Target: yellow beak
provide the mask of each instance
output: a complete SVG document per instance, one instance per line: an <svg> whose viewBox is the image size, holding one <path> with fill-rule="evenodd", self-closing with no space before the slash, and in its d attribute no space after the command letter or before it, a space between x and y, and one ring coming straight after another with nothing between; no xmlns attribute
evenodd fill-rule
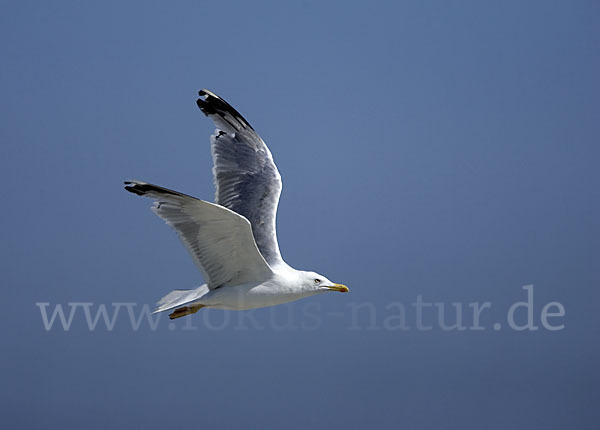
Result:
<svg viewBox="0 0 600 430"><path fill-rule="evenodd" d="M349 290L347 286L341 284L337 284L337 283L332 286L327 287L328 289L332 291L344 292L349 292Z"/></svg>

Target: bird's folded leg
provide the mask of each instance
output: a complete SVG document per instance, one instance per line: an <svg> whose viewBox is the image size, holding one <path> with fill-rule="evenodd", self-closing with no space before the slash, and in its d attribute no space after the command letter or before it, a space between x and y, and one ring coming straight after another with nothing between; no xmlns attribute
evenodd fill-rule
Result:
<svg viewBox="0 0 600 430"><path fill-rule="evenodd" d="M205 305L198 304L200 305L187 306L179 308L178 308L172 313L169 316L170 319L174 319L178 318L195 313Z"/></svg>

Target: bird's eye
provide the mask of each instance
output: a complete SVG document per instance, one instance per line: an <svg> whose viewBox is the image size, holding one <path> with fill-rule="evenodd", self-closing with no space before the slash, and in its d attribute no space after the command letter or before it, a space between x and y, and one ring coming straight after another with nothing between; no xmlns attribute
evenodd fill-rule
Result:
<svg viewBox="0 0 600 430"><path fill-rule="evenodd" d="M317 278L317 279L314 280L315 284L320 284L321 282L321 280Z"/></svg>

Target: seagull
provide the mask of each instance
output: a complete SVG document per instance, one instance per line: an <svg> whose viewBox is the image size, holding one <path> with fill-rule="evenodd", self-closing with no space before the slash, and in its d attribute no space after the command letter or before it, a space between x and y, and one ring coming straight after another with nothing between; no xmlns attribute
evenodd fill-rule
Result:
<svg viewBox="0 0 600 430"><path fill-rule="evenodd" d="M125 189L132 193L153 199L152 211L176 231L207 283L191 290L174 290L158 301L155 313L175 309L168 317L173 319L196 313L200 308L212 308L230 310L245 310L278 305L328 291L349 292L345 285L332 282L316 272L295 270L282 259L276 235L276 213L282 188L281 176L266 144L239 112L217 95L205 89L199 92L198 107L217 126L214 134L210 137L214 180L216 188L215 204L182 193L148 183L135 180L125 181Z"/></svg>

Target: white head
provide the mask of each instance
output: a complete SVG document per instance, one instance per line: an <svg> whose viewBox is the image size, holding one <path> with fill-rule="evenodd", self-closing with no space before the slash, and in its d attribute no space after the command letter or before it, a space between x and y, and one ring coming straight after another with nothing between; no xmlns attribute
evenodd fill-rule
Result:
<svg viewBox="0 0 600 430"><path fill-rule="evenodd" d="M347 292L350 290L345 285L334 283L329 280L325 277L315 272L306 271L302 271L300 277L301 275L301 284L304 290L310 291L316 293L330 291Z"/></svg>

